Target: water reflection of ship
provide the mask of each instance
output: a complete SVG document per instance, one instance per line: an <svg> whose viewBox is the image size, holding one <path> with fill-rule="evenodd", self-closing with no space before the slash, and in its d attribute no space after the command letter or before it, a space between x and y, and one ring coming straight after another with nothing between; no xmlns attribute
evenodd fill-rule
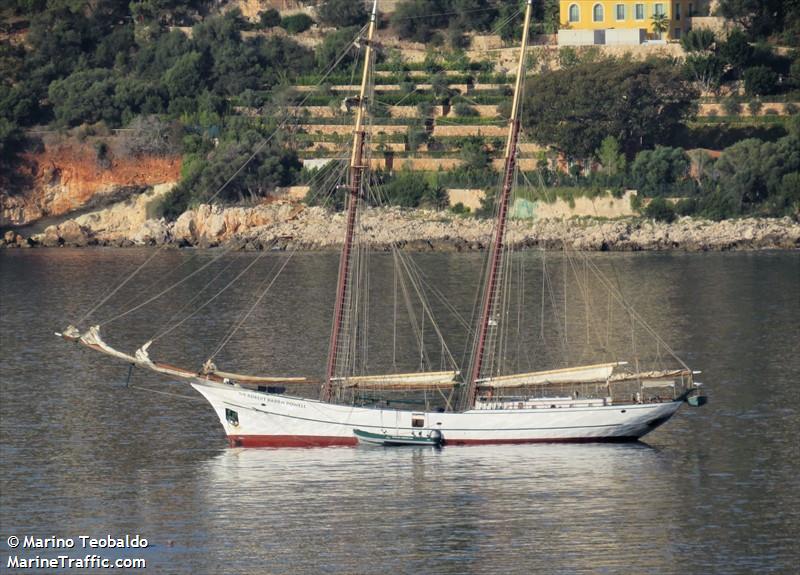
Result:
<svg viewBox="0 0 800 575"><path fill-rule="evenodd" d="M539 561L552 563L549 572L584 572L602 546L601 561L617 561L621 563L596 567L618 568L629 554L633 541L657 550L671 547L669 528L653 532L652 526L669 523L675 501L683 496L668 469L670 463L657 451L636 443L627 445L575 446L477 446L468 450L265 450L233 449L222 452L199 468L198 481L208 487L208 504L217 508L220 493L237 493L223 506L226 517L210 526L209 538L224 537L234 521L259 534L258 539L270 542L270 553L289 554L279 548L300 544L306 555L295 551L298 572L315 561L311 546L299 541L324 542L327 567L350 572L368 572L370 563L378 557L383 570L398 564L397 572L466 572L500 572L505 559L524 560L527 567ZM649 526L646 533L635 533L642 525Z"/></svg>

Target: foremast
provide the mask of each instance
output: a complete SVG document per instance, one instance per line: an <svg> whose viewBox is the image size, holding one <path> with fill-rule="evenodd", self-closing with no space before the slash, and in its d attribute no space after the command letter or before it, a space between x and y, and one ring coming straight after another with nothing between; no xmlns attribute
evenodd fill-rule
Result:
<svg viewBox="0 0 800 575"><path fill-rule="evenodd" d="M373 39L376 27L378 0L374 0L367 34L363 73L362 75L350 163L347 199L346 232L339 263L337 289L325 380L323 385L322 396L323 401L330 401L332 397L334 379L336 374L338 350L342 333L342 325L351 287L352 257L355 228L361 196L362 182L365 169L364 160L364 149L366 137L364 122L366 112L368 83L373 54Z"/></svg>
<svg viewBox="0 0 800 575"><path fill-rule="evenodd" d="M483 365L491 319L497 303L497 296L499 292L499 275L501 267L510 196L513 185L520 128L520 106L525 66L525 60L529 35L533 0L527 0L521 48L513 98L509 129L505 153L502 186L497 203L497 211L495 229L490 250L488 270L485 283L478 332L471 363L470 375L466 392L466 409L473 408L476 399L478 383Z"/></svg>

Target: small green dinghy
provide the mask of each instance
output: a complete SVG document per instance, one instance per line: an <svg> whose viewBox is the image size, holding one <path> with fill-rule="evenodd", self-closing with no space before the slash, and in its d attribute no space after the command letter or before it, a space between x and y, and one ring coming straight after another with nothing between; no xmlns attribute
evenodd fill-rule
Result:
<svg viewBox="0 0 800 575"><path fill-rule="evenodd" d="M428 446L439 447L444 444L444 438L442 434L439 430L432 430L427 435L423 435L421 431L419 435L393 435L382 433L374 433L365 431L358 429L353 429L354 434L360 443L369 445L392 446Z"/></svg>

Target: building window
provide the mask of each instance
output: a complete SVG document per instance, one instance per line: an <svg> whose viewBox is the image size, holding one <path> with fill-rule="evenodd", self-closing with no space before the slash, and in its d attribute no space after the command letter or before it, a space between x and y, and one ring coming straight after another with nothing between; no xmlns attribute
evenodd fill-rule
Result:
<svg viewBox="0 0 800 575"><path fill-rule="evenodd" d="M681 30L680 28L676 28L674 29L673 38L676 39L680 39L681 37Z"/></svg>
<svg viewBox="0 0 800 575"><path fill-rule="evenodd" d="M687 16L691 17L694 16L693 4L689 2L688 7L688 12Z"/></svg>
<svg viewBox="0 0 800 575"><path fill-rule="evenodd" d="M665 13L664 8L664 4L662 3L658 3L654 4L654 12L653 12L655 16L663 16Z"/></svg>
<svg viewBox="0 0 800 575"><path fill-rule="evenodd" d="M681 18L680 8L680 4L676 2L675 7L674 14L675 20L680 20Z"/></svg>
<svg viewBox="0 0 800 575"><path fill-rule="evenodd" d="M578 5L574 4L569 6L569 22L579 22L580 18L579 9Z"/></svg>
<svg viewBox="0 0 800 575"><path fill-rule="evenodd" d="M638 20L644 20L645 18L645 9L644 4L636 4L635 7L635 19Z"/></svg>
<svg viewBox="0 0 800 575"><path fill-rule="evenodd" d="M616 7L616 20L621 21L621 20L625 20L625 6L622 4L617 4Z"/></svg>
<svg viewBox="0 0 800 575"><path fill-rule="evenodd" d="M593 22L603 22L604 18L604 13L602 4L596 4L593 9Z"/></svg>

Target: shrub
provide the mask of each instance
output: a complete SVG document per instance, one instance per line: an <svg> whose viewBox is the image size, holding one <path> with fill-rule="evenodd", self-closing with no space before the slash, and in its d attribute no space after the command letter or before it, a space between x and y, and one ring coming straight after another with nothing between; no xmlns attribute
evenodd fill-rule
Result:
<svg viewBox="0 0 800 575"><path fill-rule="evenodd" d="M739 99L735 96L730 96L723 101L722 104L723 109L727 115L732 116L738 116L741 112L741 103Z"/></svg>
<svg viewBox="0 0 800 575"><path fill-rule="evenodd" d="M750 113L753 117L758 116L763 107L763 103L757 99L752 99L748 104L748 109Z"/></svg>
<svg viewBox="0 0 800 575"><path fill-rule="evenodd" d="M259 12L259 23L262 28L269 28L281 25L281 18L280 14L277 10L273 8L269 8L269 9Z"/></svg>
<svg viewBox="0 0 800 575"><path fill-rule="evenodd" d="M676 218L675 210L671 204L667 202L664 198L659 197L653 199L645 208L643 213L647 217L659 221L663 221L669 223L673 222Z"/></svg>
<svg viewBox="0 0 800 575"><path fill-rule="evenodd" d="M798 106L796 104L792 103L787 103L784 108L786 114L789 115L793 115L797 114L798 110Z"/></svg>
<svg viewBox="0 0 800 575"><path fill-rule="evenodd" d="M745 70L743 75L745 86L745 90L748 95L763 95L772 94L776 92L778 88L777 80L778 80L777 74L770 68L766 66L754 66Z"/></svg>
<svg viewBox="0 0 800 575"><path fill-rule="evenodd" d="M777 109L773 108L768 108L764 110L764 114L770 116L775 116L779 115L779 113Z"/></svg>
<svg viewBox="0 0 800 575"><path fill-rule="evenodd" d="M466 215L470 213L471 209L465 206L461 201L451 207L451 211L455 214L460 215Z"/></svg>
<svg viewBox="0 0 800 575"><path fill-rule="evenodd" d="M350 0L328 0L318 6L317 13L322 23L335 27L345 27L364 24L368 18L368 14L365 6L363 2Z"/></svg>
<svg viewBox="0 0 800 575"><path fill-rule="evenodd" d="M681 216L689 216L695 214L698 208L697 201L693 198L684 198L675 203L674 209L677 214Z"/></svg>
<svg viewBox="0 0 800 575"><path fill-rule="evenodd" d="M299 13L282 18L280 26L286 30L290 34L299 34L309 29L314 23L313 19L305 13Z"/></svg>
<svg viewBox="0 0 800 575"><path fill-rule="evenodd" d="M459 102L454 106L454 110L457 115L461 117L474 117L479 116L478 111L473 107L465 102Z"/></svg>

